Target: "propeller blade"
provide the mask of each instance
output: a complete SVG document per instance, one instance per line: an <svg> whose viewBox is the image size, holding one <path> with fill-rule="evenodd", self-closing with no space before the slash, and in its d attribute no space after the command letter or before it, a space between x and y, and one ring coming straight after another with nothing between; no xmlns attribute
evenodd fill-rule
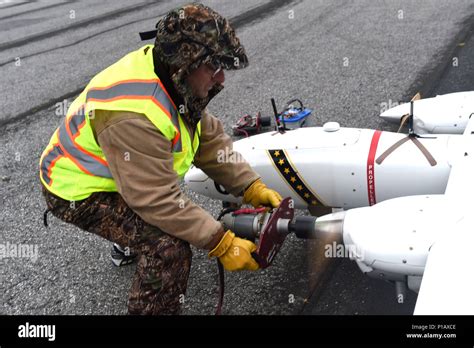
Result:
<svg viewBox="0 0 474 348"><path fill-rule="evenodd" d="M412 97L411 101L414 101L422 99L421 96L420 92L418 92Z"/></svg>

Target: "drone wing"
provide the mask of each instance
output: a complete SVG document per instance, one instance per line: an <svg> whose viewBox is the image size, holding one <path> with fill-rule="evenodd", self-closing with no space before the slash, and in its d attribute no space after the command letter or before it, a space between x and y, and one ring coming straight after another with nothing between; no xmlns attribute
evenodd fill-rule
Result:
<svg viewBox="0 0 474 348"><path fill-rule="evenodd" d="M474 196L474 186L471 181L474 176L474 117L471 117L465 130L461 144L457 151L457 158L453 164L444 197L446 202L446 217L440 217L439 228L443 229L441 236L432 246L429 253L415 309L414 315L445 315L474 314L474 254L472 249L474 245L474 212L472 200Z"/></svg>

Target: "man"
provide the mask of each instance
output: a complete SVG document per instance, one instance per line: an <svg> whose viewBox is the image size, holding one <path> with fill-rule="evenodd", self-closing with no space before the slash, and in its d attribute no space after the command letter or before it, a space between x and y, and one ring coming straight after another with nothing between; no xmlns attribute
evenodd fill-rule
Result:
<svg viewBox="0 0 474 348"><path fill-rule="evenodd" d="M282 199L278 193L267 188L246 162L218 163L217 156L219 150L233 151L231 139L224 133L221 122L204 109L210 100L222 90L225 79L223 69L239 69L248 66L248 60L245 51L227 20L208 7L195 3L172 11L158 22L155 45L148 45L132 52L94 77L71 106L64 121L54 134L40 159L40 177L48 209L56 217L132 250L138 254L138 264L129 296L128 309L130 314L179 314L181 297L185 294L192 256L189 244L209 251L209 257L217 256L227 270L256 270L259 266L250 254L256 249L253 243L236 237L209 214L189 200L180 190L179 181L193 163L235 196L244 195L244 202L256 206L277 207Z"/></svg>

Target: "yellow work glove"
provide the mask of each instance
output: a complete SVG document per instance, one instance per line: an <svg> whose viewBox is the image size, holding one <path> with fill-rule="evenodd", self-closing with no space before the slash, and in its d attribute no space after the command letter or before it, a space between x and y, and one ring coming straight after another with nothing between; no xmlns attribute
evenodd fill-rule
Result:
<svg viewBox="0 0 474 348"><path fill-rule="evenodd" d="M248 270L256 271L259 267L256 261L252 258L251 253L256 250L256 245L250 241L236 237L232 231L228 230L224 235L218 244L213 250L209 252L208 256L210 257L217 256L225 269L229 271Z"/></svg>
<svg viewBox="0 0 474 348"><path fill-rule="evenodd" d="M244 198L243 202L246 204L249 203L256 208L263 206L267 206L271 207L276 208L281 204L282 199L281 195L277 192L268 188L259 178L245 190L244 194Z"/></svg>

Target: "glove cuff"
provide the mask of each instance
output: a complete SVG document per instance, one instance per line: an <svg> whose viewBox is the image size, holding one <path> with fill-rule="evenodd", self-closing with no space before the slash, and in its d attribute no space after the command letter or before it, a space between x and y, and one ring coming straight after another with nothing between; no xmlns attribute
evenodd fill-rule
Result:
<svg viewBox="0 0 474 348"><path fill-rule="evenodd" d="M226 253L229 248L230 248L235 237L235 234L230 230L228 230L214 249L209 252L208 256L210 257L217 256L215 257L220 257Z"/></svg>
<svg viewBox="0 0 474 348"><path fill-rule="evenodd" d="M256 191L260 190L266 187L266 186L262 181L260 178L255 181L245 190L243 198L243 203L246 204L250 203L252 199L253 196L255 195Z"/></svg>

